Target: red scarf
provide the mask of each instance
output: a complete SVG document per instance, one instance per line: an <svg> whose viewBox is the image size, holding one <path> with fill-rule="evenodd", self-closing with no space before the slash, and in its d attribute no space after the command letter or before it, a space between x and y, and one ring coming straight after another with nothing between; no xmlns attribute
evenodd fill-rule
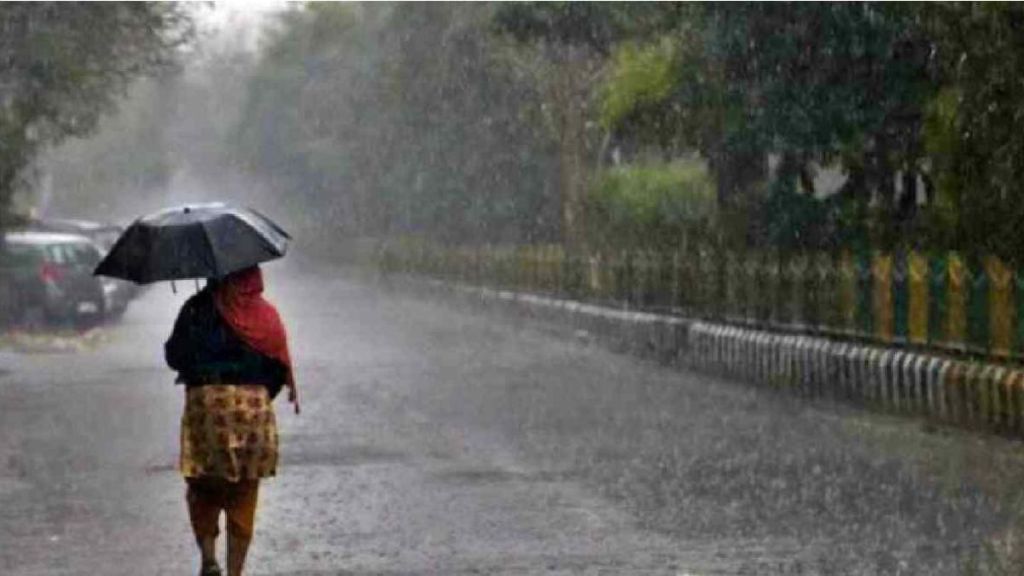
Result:
<svg viewBox="0 0 1024 576"><path fill-rule="evenodd" d="M286 385L294 388L294 379L285 328L275 307L262 297L264 287L261 270L254 266L229 275L217 285L214 291L214 300L216 308L227 323L242 340L257 351L282 363L287 369Z"/></svg>

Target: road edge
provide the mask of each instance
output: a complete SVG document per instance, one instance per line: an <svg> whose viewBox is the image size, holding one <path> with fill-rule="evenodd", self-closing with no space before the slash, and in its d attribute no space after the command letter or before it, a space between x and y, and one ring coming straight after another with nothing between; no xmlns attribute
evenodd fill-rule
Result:
<svg viewBox="0 0 1024 576"><path fill-rule="evenodd" d="M969 360L806 335L780 333L649 312L632 311L520 292L486 288L408 275L389 274L381 280L392 288L434 296L477 308L505 313L570 330L577 338L595 341L612 350L654 360L663 363L783 391L806 398L834 400L857 405L880 412L924 418L948 425L1024 437L1024 370L994 363Z"/></svg>

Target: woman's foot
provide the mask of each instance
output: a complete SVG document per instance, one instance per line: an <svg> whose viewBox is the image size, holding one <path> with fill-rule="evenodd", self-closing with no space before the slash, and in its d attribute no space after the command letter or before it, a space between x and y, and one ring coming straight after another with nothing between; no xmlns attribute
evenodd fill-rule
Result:
<svg viewBox="0 0 1024 576"><path fill-rule="evenodd" d="M200 576L222 576L222 572L216 560L216 536L205 536L203 537L197 537L197 543L200 550L200 557L201 565Z"/></svg>

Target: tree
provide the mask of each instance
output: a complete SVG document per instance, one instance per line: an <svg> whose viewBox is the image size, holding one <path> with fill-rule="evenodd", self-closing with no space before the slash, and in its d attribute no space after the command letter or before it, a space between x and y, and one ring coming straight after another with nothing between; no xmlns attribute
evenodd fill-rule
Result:
<svg viewBox="0 0 1024 576"><path fill-rule="evenodd" d="M279 179L289 196L307 208L309 226L335 236L421 235L448 242L544 241L552 235L549 178L551 170L549 137L536 127L539 105L532 86L522 83L500 58L488 27L493 5L458 6L442 4L368 5L313 4L284 14L263 53L248 92L238 136L239 154L257 172Z"/></svg>
<svg viewBox="0 0 1024 576"><path fill-rule="evenodd" d="M32 191L33 204L44 214L62 214L107 221L127 218L151 207L150 202L161 193L174 172L173 157L168 151L166 128L175 125L175 79L171 77L143 78L132 85L116 112L101 118L95 130L85 137L71 137L40 153L32 166L40 176Z"/></svg>
<svg viewBox="0 0 1024 576"><path fill-rule="evenodd" d="M937 193L934 222L937 239L943 246L997 254L1008 260L1020 262L1024 251L1024 195L1020 192L1024 178L1024 132L1020 129L1024 115L1024 87L1020 79L1020 71L1024 65L1024 8L1016 4L945 3L931 6L925 20L929 34L936 42L935 58L941 89L927 109L925 146L935 174Z"/></svg>
<svg viewBox="0 0 1024 576"><path fill-rule="evenodd" d="M84 138L72 137L42 153L32 167L39 180L32 199L43 214L63 214L103 220L125 219L164 205L172 194L176 201L194 201L212 192L220 199L256 203L263 188L252 184L235 166L231 142L256 56L248 43L251 30L228 26L202 36L180 60L182 68L135 80L125 96L119 100L116 112L103 117L92 132Z"/></svg>
<svg viewBox="0 0 1024 576"><path fill-rule="evenodd" d="M698 150L707 159L717 180L720 209L726 221L733 217L732 228L749 242L765 241L756 222L767 194L813 193L813 166L833 163L842 165L850 177L847 192L863 204L878 200L883 217L899 215L897 200L916 197L916 175L924 171L922 136L925 109L937 87L929 60L933 46L925 32L920 7L862 4L759 4L739 3L690 6L656 42L669 42L669 50L654 46L672 64L674 82L654 95L618 87L618 105L608 108L607 124L663 143L668 141ZM769 157L779 158L776 185L767 188ZM897 176L903 174L908 188L898 195ZM883 234L882 243L891 242L891 234Z"/></svg>
<svg viewBox="0 0 1024 576"><path fill-rule="evenodd" d="M596 131L598 114L598 89L603 79L612 47L631 28L631 17L639 12L619 4L567 2L524 2L502 4L494 16L495 29L516 41L515 49L509 52L509 58L524 80L535 86L543 100L547 124L557 143L559 167L558 190L560 196L562 241L570 251L583 251L586 241L584 217L588 198L589 176L598 168L601 133Z"/></svg>
<svg viewBox="0 0 1024 576"><path fill-rule="evenodd" d="M25 170L43 147L54 144L68 137L85 135L95 127L100 116L111 109L132 80L142 74L166 68L173 63L176 53L192 36L191 15L182 5L171 3L27 3L13 2L0 5L0 165L0 226L10 220L9 204L15 189L24 184Z"/></svg>

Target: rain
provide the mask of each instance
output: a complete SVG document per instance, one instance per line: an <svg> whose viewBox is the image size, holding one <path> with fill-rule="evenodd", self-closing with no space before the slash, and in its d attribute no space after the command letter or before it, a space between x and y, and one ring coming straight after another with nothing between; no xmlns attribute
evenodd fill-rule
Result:
<svg viewBox="0 0 1024 576"><path fill-rule="evenodd" d="M312 2L198 3L0 2L0 575L472 575L849 575L1004 576L1024 574L1024 202L1024 94L1018 78L1024 58L1021 5L984 3Z"/></svg>

